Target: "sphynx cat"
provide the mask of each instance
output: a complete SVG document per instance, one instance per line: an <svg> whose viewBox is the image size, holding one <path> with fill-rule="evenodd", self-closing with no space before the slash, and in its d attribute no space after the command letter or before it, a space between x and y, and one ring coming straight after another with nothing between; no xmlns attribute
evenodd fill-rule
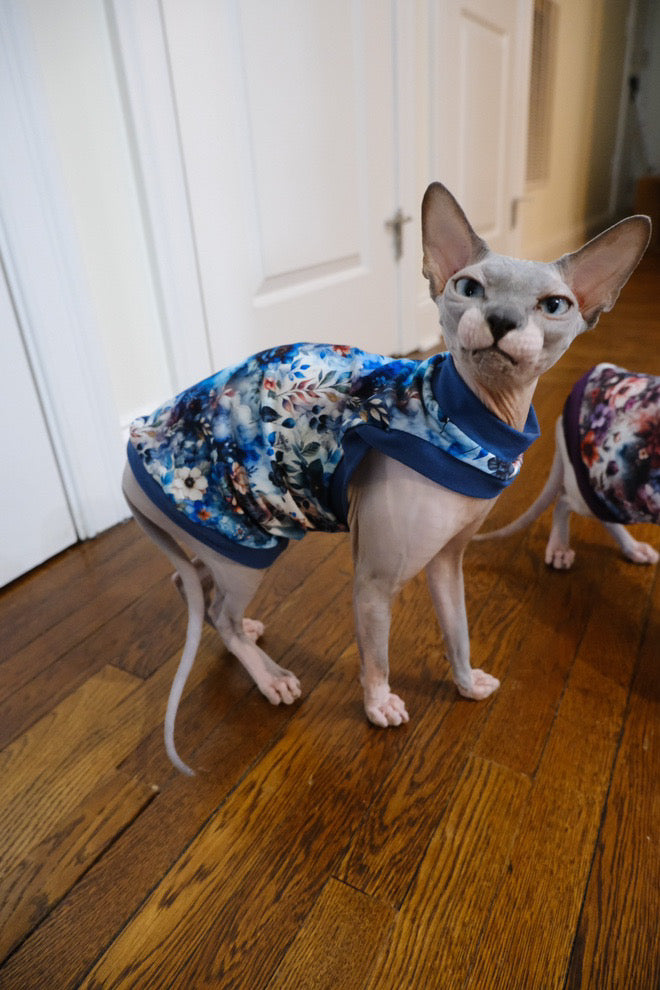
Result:
<svg viewBox="0 0 660 990"><path fill-rule="evenodd" d="M591 369L575 383L556 422L554 459L546 484L537 499L520 517L501 529L477 535L475 540L507 537L524 529L554 503L552 525L545 552L545 563L557 570L569 570L575 562L575 552L570 544L570 513L599 519L614 539L627 559L638 564L656 564L659 558L658 551L648 543L636 539L625 527L632 523L660 523L660 377L603 363Z"/></svg>
<svg viewBox="0 0 660 990"><path fill-rule="evenodd" d="M500 684L494 676L471 666L462 566L464 551L504 487L519 473L523 451L539 433L531 402L538 377L556 362L579 333L595 325L602 310L609 310L646 249L651 225L647 217L632 217L618 223L577 251L551 263L520 261L494 253L474 231L458 203L444 186L434 182L426 191L422 204L423 271L438 309L448 352L420 362L389 359L342 345L295 345L272 349L200 383L133 425L123 490L137 522L172 561L189 611L184 652L170 692L165 721L166 749L173 763L185 773L193 773L176 752L174 737L176 711L207 619L271 703L293 703L302 693L297 676L277 664L255 643L264 627L243 617L268 565L292 537L299 538L309 529L350 530L354 565L354 608L365 713L375 726L397 726L409 721L405 703L390 687L388 651L391 600L408 580L425 569L457 690L467 699L486 699Z"/></svg>

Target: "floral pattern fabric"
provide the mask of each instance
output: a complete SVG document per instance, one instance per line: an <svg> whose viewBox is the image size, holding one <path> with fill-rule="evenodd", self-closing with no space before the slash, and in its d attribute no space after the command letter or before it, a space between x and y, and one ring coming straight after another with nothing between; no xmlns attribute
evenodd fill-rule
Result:
<svg viewBox="0 0 660 990"><path fill-rule="evenodd" d="M195 385L131 426L132 456L162 490L171 508L199 526L215 530L227 539L251 548L274 548L282 538L299 538L310 529L332 531L347 529L338 514L332 489L333 477L344 456L345 437L363 427L374 427L382 434L403 434L412 442L423 441L504 485L519 473L522 455L508 460L469 437L439 406L433 391L433 377L449 355L438 354L423 362L390 359L341 345L296 344L264 351Z"/></svg>
<svg viewBox="0 0 660 990"><path fill-rule="evenodd" d="M600 518L623 523L660 521L660 377L629 371L611 364L600 364L591 370L582 381L582 395L579 413L579 451L590 489L598 499L598 505L589 505Z"/></svg>

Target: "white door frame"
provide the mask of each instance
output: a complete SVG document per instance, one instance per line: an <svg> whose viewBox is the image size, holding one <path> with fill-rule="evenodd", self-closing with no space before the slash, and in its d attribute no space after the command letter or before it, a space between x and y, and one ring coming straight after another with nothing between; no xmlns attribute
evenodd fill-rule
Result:
<svg viewBox="0 0 660 990"><path fill-rule="evenodd" d="M199 275L186 178L160 0L107 0L106 7L117 72L123 97L124 116L129 129L135 174L142 206L154 288L157 298L173 393L178 392L213 372L206 317Z"/></svg>
<svg viewBox="0 0 660 990"><path fill-rule="evenodd" d="M18 0L3 0L0 7L0 130L0 254L78 537L88 538L128 516L120 487L123 447L119 421L87 287L73 223L50 134L50 129L28 23ZM38 484L38 464L33 481Z"/></svg>

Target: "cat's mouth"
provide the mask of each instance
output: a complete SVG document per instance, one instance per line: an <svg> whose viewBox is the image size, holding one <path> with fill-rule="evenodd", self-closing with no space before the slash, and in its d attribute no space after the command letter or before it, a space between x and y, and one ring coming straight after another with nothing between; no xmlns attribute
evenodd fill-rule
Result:
<svg viewBox="0 0 660 990"><path fill-rule="evenodd" d="M496 343L488 347L473 349L470 352L472 358L479 359L483 356L490 354L496 354L505 360L513 366L517 366L518 362L509 354L498 347Z"/></svg>

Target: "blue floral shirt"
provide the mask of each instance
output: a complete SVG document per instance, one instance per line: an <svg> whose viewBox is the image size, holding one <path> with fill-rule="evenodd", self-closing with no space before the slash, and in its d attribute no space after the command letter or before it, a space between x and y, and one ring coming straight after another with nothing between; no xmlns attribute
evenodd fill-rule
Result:
<svg viewBox="0 0 660 990"><path fill-rule="evenodd" d="M660 377L630 371L604 362L594 367L577 382L567 400L563 412L564 436L581 494L594 515L603 521L622 523L647 522L658 523L660 519Z"/></svg>
<svg viewBox="0 0 660 990"><path fill-rule="evenodd" d="M149 497L179 525L222 553L250 566L267 567L291 538L299 539L309 530L346 530L348 482L368 448L376 448L450 489L483 498L494 498L519 473L523 452L540 432L532 409L523 433L510 428L487 410L462 381L449 354L438 354L422 362L384 357L341 345L296 344L264 351L193 386L131 426L128 454L135 476Z"/></svg>

